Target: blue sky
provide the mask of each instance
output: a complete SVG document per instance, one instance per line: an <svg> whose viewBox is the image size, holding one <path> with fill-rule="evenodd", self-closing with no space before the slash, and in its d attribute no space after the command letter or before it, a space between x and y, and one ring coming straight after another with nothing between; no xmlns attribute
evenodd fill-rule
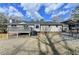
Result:
<svg viewBox="0 0 79 59"><path fill-rule="evenodd" d="M77 5L69 3L0 3L0 12L8 15L9 16L17 16L21 17L25 20L29 20L28 21L32 19L37 20L44 19L46 21L52 21L54 17L58 16L59 17L59 21L64 21L69 19L72 11L73 10L77 7Z"/></svg>

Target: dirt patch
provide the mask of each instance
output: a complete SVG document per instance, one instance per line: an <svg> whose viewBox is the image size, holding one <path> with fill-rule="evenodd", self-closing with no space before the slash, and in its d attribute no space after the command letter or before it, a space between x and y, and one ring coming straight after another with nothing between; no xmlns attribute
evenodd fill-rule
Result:
<svg viewBox="0 0 79 59"><path fill-rule="evenodd" d="M0 33L0 40L3 40L8 39L8 34L4 33Z"/></svg>

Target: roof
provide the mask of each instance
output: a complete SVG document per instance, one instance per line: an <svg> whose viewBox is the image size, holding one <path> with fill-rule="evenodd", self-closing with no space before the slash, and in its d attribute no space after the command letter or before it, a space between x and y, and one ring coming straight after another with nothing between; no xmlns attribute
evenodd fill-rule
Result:
<svg viewBox="0 0 79 59"><path fill-rule="evenodd" d="M44 25L62 25L60 23L50 22L23 22L21 23L4 23L7 25L17 24L18 25L33 25L37 24Z"/></svg>
<svg viewBox="0 0 79 59"><path fill-rule="evenodd" d="M69 24L74 24L79 23L78 21L74 19L75 20L68 20L60 23Z"/></svg>

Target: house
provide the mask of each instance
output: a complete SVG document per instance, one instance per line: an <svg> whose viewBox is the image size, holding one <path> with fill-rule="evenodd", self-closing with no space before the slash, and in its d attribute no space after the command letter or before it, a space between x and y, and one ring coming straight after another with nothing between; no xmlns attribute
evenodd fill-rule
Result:
<svg viewBox="0 0 79 59"><path fill-rule="evenodd" d="M9 35L11 33L16 33L18 38L18 34L21 33L28 33L30 37L30 33L33 31L36 31L37 33L40 32L61 32L61 29L62 27L60 23L57 23L53 22L55 23L51 22L23 22L19 23L8 23L7 26L8 31Z"/></svg>

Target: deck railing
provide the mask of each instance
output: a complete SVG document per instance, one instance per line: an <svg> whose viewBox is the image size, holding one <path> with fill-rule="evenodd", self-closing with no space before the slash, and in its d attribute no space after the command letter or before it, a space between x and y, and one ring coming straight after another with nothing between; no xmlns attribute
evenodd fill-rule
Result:
<svg viewBox="0 0 79 59"><path fill-rule="evenodd" d="M8 32L18 32L19 34L19 32L23 33L27 33L30 32L30 28L23 29L25 28L21 27L8 27Z"/></svg>

